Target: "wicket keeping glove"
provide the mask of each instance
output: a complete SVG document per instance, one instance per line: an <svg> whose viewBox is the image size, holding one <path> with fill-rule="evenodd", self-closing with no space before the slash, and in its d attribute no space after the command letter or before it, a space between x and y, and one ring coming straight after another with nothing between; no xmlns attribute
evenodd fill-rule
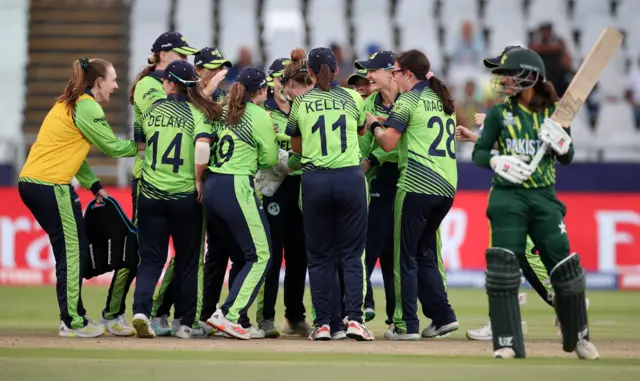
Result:
<svg viewBox="0 0 640 381"><path fill-rule="evenodd" d="M539 134L539 139L548 144L557 154L561 156L566 154L569 150L571 142L571 138L565 129L549 118L545 118L542 125Z"/></svg>
<svg viewBox="0 0 640 381"><path fill-rule="evenodd" d="M279 149L279 162L273 168L276 174L280 175L284 175L288 174L293 171L290 168L288 164L289 156L289 152L285 150L281 149Z"/></svg>
<svg viewBox="0 0 640 381"><path fill-rule="evenodd" d="M496 155L491 158L490 163L491 167L496 174L510 182L516 184L520 184L527 180L534 170L519 156L500 156Z"/></svg>
<svg viewBox="0 0 640 381"><path fill-rule="evenodd" d="M286 174L284 175L277 174L272 168L268 168L257 171L254 181L256 187L263 196L269 197L273 196L286 176Z"/></svg>

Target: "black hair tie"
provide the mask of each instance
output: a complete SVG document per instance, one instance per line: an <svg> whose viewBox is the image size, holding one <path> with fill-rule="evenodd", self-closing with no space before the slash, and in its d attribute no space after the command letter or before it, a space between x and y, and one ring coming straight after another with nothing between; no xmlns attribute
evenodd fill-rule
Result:
<svg viewBox="0 0 640 381"><path fill-rule="evenodd" d="M89 59L87 58L80 58L79 61L81 65L81 68L85 71L87 71L89 68Z"/></svg>

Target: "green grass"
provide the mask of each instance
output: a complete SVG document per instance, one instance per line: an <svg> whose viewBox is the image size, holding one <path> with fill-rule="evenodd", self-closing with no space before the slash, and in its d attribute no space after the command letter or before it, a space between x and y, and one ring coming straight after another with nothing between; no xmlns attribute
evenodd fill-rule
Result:
<svg viewBox="0 0 640 381"><path fill-rule="evenodd" d="M596 362L581 362L574 358L529 358L523 361L496 361L480 353L476 356L437 356L366 353L269 352L257 352L242 346L222 351L212 341L211 350L162 350L162 345L157 346L159 350L64 348L66 341L54 339L55 348L26 349L16 345L0 347L0 380L26 381L46 377L47 381L88 379L92 381L128 379L137 381L150 380L154 381L193 378L236 378L240 380L338 380L360 378L368 381L393 379L398 380L419 378L455 380L528 380L576 378L582 381L610 379L640 379L640 361L632 358L617 359L605 358ZM0 287L0 300L4 303L0 313L0 334L4 337L34 332L54 337L58 323L58 315L54 287ZM640 349L640 310L640 293L622 292L589 292L591 330L596 342L624 342ZM436 345L445 345L447 339L462 344L465 330L478 327L487 321L486 296L482 290L455 290L450 290L450 299L462 328L450 338L437 341ZM528 290L528 302L521 310L528 327L527 340L557 340L556 331L552 324L553 316L551 308L542 302L532 290ZM91 317L98 318L106 297L106 288L86 287L83 291L83 300ZM380 339L385 329L383 315L379 316L369 325ZM378 314L383 310L384 294L377 288ZM279 304L276 318L281 321L283 309ZM345 343L351 345L362 345L365 352L367 343ZM250 318L255 318L255 310L251 309ZM429 322L425 319L422 323L423 328ZM427 341L419 345L432 345ZM131 294L127 306L131 306Z"/></svg>

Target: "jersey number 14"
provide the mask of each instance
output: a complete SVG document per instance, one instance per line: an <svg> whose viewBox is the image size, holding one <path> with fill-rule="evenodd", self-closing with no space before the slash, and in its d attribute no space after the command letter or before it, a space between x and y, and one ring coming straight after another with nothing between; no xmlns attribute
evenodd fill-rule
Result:
<svg viewBox="0 0 640 381"><path fill-rule="evenodd" d="M184 160L180 157L181 151L182 133L178 133L170 143L161 158L161 164L171 165L173 173L179 173L179 167L184 164ZM146 143L152 148L152 162L151 167L155 172L157 163L159 131L156 131Z"/></svg>

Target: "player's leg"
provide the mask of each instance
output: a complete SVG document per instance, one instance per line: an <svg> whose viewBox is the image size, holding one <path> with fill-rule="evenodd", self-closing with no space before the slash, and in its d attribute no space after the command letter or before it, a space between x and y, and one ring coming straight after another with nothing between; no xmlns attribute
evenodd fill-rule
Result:
<svg viewBox="0 0 640 381"><path fill-rule="evenodd" d="M105 309L102 312L101 323L105 325L107 331L117 336L130 336L135 335L135 330L127 322L125 318L126 306L126 299L131 285L136 276L137 271L137 267L119 269L115 270L108 291ZM131 182L132 216L132 223L137 226L138 179L133 178Z"/></svg>
<svg viewBox="0 0 640 381"><path fill-rule="evenodd" d="M367 240L366 247L366 256L365 260L367 275L367 289L364 306L365 310L365 321L369 321L375 318L375 303L370 279L376 264L380 258L383 250L386 248L386 243L389 239L389 232L392 237L392 225L393 217L392 213L393 207L393 198L386 197L382 198L380 192L371 197L371 201L369 205L368 214Z"/></svg>
<svg viewBox="0 0 640 381"><path fill-rule="evenodd" d="M522 273L525 278L532 287L545 302L551 306L553 305L549 292L551 288L548 272L544 265L530 236L527 236L527 241L524 260L519 257Z"/></svg>
<svg viewBox="0 0 640 381"><path fill-rule="evenodd" d="M395 309L394 259L394 250L393 227L393 217L389 224L389 226L391 235L384 246L380 258L380 267L384 284L385 300L385 307L386 317L385 324L389 325L393 324L393 317Z"/></svg>
<svg viewBox="0 0 640 381"><path fill-rule="evenodd" d="M255 194L250 178L242 176L210 175L207 181L205 192L206 202L227 224L232 233L232 237L242 251L242 257L246 262L231 286L229 294L225 302L212 316L208 321L218 329L232 336L242 339L250 339L250 334L239 323L240 316L246 313L248 309L254 301L262 285L264 277L270 263L270 239L269 226L264 212ZM232 261L236 262L239 253L230 253Z"/></svg>
<svg viewBox="0 0 640 381"><path fill-rule="evenodd" d="M140 262L137 274L133 308L134 316L132 321L137 337L144 338L155 337L155 333L151 326L150 318L152 311L154 290L162 272L163 267L166 262L170 235L170 222L164 211L164 201L151 199L141 194L138 200L138 235Z"/></svg>
<svg viewBox="0 0 640 381"><path fill-rule="evenodd" d="M529 210L526 203L526 191L494 188L490 194L487 213L490 222L491 236L490 248L486 253L487 270L486 275L486 288L489 301L489 313L491 325L493 332L492 338L493 342L494 356L501 358L525 357L524 341L522 331L518 294L521 278L517 255L524 256L529 216Z"/></svg>
<svg viewBox="0 0 640 381"><path fill-rule="evenodd" d="M284 221L285 217L284 203L285 191L281 185L272 197L263 196L263 203L270 229L272 246L272 254L271 265L265 276L264 284L257 297L257 303L256 320L260 329L264 331L265 337L271 338L275 338L279 337L279 332L275 326L275 308L279 286L280 270L282 266L283 248L283 240L285 232L285 225Z"/></svg>
<svg viewBox="0 0 640 381"><path fill-rule="evenodd" d="M96 337L103 334L105 328L101 325L97 326L90 323L83 315L81 308L81 288L80 247L77 232L77 222L73 209L73 201L70 186L52 186L33 183L19 182L19 195L39 224L49 237L56 262L56 291L60 315L60 326L59 335L67 337Z"/></svg>
<svg viewBox="0 0 640 381"><path fill-rule="evenodd" d="M226 230L226 226L222 220L215 220L212 215L206 214L206 227L208 231L207 238L207 251L205 255L203 289L203 301L199 325L209 335L216 334L213 328L206 323L207 319L216 311L220 298L229 261L229 249L224 245L226 241L224 237L230 237L230 233ZM220 235L215 233L220 231Z"/></svg>
<svg viewBox="0 0 640 381"><path fill-rule="evenodd" d="M569 255L570 246L564 221L566 206L557 199L555 192L552 188L534 190L529 200L533 213L533 222L531 230L531 236L536 246L539 250L542 261L549 272L550 278L554 293L554 305L559 322L563 338L563 351L568 352L575 351L578 356L583 359L597 359L599 355L596 348L590 341L590 336L585 298L585 288L586 284L585 273L576 253Z"/></svg>
<svg viewBox="0 0 640 381"><path fill-rule="evenodd" d="M342 168L334 174L335 180L333 189L334 203L337 207L334 216L335 239L334 244L343 268L345 289L344 294L345 311L348 318L347 337L361 341L370 341L374 339L373 335L364 324L363 308L366 291L366 277L365 254L367 227L367 189L365 176L359 167Z"/></svg>
<svg viewBox="0 0 640 381"><path fill-rule="evenodd" d="M315 316L314 322L315 328L308 338L312 340L331 340L330 324L333 310L333 297L337 257L334 246L334 211L332 205L332 190L330 180L330 174L318 172L306 172L302 176L301 196L309 277L311 292L311 298Z"/></svg>
<svg viewBox="0 0 640 381"><path fill-rule="evenodd" d="M425 226L419 241L417 250L416 261L418 268L418 298L422 306L424 315L431 319L432 323L422 331L422 337L433 338L446 335L458 329L459 325L454 312L449 302L445 284L442 274L442 267L441 260L442 256L438 230L442 221L449 211L453 203L453 198L438 196L410 194L410 196L424 199L425 206L424 210Z"/></svg>
<svg viewBox="0 0 640 381"><path fill-rule="evenodd" d="M201 313L203 294L203 266L205 237L206 233L202 206L198 203L195 194L182 199L170 201L169 209L171 229L175 250L174 288L176 297L175 310L175 315L180 317L180 325L175 335L181 338L204 337L205 333L196 323Z"/></svg>
<svg viewBox="0 0 640 381"><path fill-rule="evenodd" d="M285 204L285 219L286 233L284 237L285 274L283 287L284 291L285 319L282 325L290 334L292 332L307 338L311 330L306 320L306 310L304 304L304 294L306 287L307 261L303 223L303 218L298 203L300 190L301 176L288 176L281 186L285 188L288 194Z"/></svg>
<svg viewBox="0 0 640 381"><path fill-rule="evenodd" d="M177 322L169 326L168 319L174 300L174 285L173 281L174 275L174 258L171 258L160 284L154 294L151 317L151 324L157 336L167 336L174 335L180 324L178 316L174 314L174 320Z"/></svg>

